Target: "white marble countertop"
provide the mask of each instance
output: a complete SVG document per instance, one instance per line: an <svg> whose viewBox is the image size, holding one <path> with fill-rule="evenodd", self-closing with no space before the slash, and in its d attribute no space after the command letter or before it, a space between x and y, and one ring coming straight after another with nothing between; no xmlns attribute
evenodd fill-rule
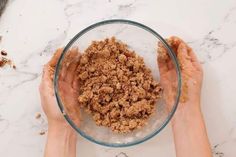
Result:
<svg viewBox="0 0 236 157"><path fill-rule="evenodd" d="M43 65L51 56L53 52L57 47L65 45L74 35L87 26L94 23L105 19L118 18L128 19L140 22L154 29L164 37L172 35L177 35L181 37L185 40L193 47L200 59L204 68L204 82L202 94L202 108L206 123L213 151L215 157L236 157L236 84L235 86L236 75L235 71L236 67L236 28L236 0L174 0L170 1L166 0L52 0L11 0L0 20L0 34L2 38L0 45L0 49L7 50L11 59L13 59L17 67L16 71L10 68L0 69L0 156L9 157L39 157L43 156L43 151L46 138L46 135L38 135L41 130L47 129L47 125L44 115L42 119L35 119L35 113L38 112L42 113L39 97L38 87ZM125 148L109 148L100 146L92 143L81 137L78 140L78 156L115 157L140 157L144 156L155 157L168 157L175 156L174 146L170 127L168 126L157 136L146 142L136 146Z"/></svg>

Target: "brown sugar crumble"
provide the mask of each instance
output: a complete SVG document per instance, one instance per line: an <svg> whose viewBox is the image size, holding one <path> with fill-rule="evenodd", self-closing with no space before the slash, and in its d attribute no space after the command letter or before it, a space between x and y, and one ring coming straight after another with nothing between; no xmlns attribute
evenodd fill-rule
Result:
<svg viewBox="0 0 236 157"><path fill-rule="evenodd" d="M119 41L118 42L114 37L100 41L93 41L91 45L87 48L80 58L79 64L77 71L79 86L79 94L78 101L80 107L84 108L87 113L91 114L93 119L98 126L103 126L110 127L114 132L123 133L127 133L143 126L155 110L155 104L161 96L162 90L160 83L154 80L150 70L144 63L143 58L139 56L133 51L129 50L127 45Z"/></svg>

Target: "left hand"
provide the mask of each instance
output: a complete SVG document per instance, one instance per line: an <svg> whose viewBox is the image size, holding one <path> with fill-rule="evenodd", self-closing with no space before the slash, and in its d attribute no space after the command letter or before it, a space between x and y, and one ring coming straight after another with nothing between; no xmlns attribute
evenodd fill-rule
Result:
<svg viewBox="0 0 236 157"><path fill-rule="evenodd" d="M47 117L49 126L50 125L56 125L71 129L72 129L67 122L63 116L59 108L55 97L53 83L53 79L55 68L55 67L62 52L62 49L58 49L55 53L51 60L44 66L42 79L39 88L41 99L41 104L44 111ZM64 106L67 112L69 109L68 115L74 116L78 116L75 118L75 122L78 126L79 124L79 110L77 106L77 91L78 86L77 86L76 82L75 74L78 62L79 55L77 50L74 49L69 52L65 59L65 61L62 65L61 75L60 75L59 79L59 83L60 93L63 103L64 104L68 106Z"/></svg>

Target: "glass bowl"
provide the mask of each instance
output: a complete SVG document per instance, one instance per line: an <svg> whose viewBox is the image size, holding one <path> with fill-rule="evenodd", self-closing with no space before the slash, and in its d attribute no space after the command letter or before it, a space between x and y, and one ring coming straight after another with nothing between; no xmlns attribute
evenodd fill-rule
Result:
<svg viewBox="0 0 236 157"><path fill-rule="evenodd" d="M180 70L178 62L174 53L163 38L156 32L152 29L142 24L133 21L117 19L113 19L115 20L110 20L99 22L88 27L83 30L76 35L66 46L63 51L62 55L60 57L56 67L54 79L54 85L55 93L58 105L65 118L72 127L81 135L92 142L106 146L115 147L122 147L134 145L141 143L151 138L160 132L168 123L172 117L176 110L179 101L181 85L181 81ZM128 45L129 49L133 50L139 55L143 57L146 65L151 69L154 79L159 81L160 77L159 70L157 62L158 53L157 52L158 44L156 43L160 42L164 45L168 52L171 59L176 70L176 84L177 88L175 92L175 100L172 109L168 109L164 99L162 97L156 104L156 108L155 113L151 115L146 125L140 129L137 129L130 133L125 134L121 134L112 132L110 128L99 126L96 125L92 118L81 109L80 120L80 126L76 125L75 120L71 118L65 109L65 105L61 98L61 92L59 88L59 83L58 79L60 75L61 71L61 65L65 57L65 54L71 52L70 50L75 47L78 47L81 53L90 45L93 40L102 40L113 36L117 38L116 39L120 40Z"/></svg>

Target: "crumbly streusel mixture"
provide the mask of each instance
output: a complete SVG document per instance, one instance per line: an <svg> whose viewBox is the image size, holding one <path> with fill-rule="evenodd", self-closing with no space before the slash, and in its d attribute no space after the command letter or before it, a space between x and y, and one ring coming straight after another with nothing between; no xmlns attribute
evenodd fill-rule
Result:
<svg viewBox="0 0 236 157"><path fill-rule="evenodd" d="M156 102L161 96L162 89L159 83L153 79L150 69L145 66L143 58L139 56L133 51L128 50L127 45L117 40L113 36L113 38L100 41L93 41L91 45L87 48L80 58L80 62L77 70L79 79L79 95L78 99L80 107L84 108L89 114L91 114L97 125L109 127L115 132L126 133L143 126L154 111Z"/></svg>

